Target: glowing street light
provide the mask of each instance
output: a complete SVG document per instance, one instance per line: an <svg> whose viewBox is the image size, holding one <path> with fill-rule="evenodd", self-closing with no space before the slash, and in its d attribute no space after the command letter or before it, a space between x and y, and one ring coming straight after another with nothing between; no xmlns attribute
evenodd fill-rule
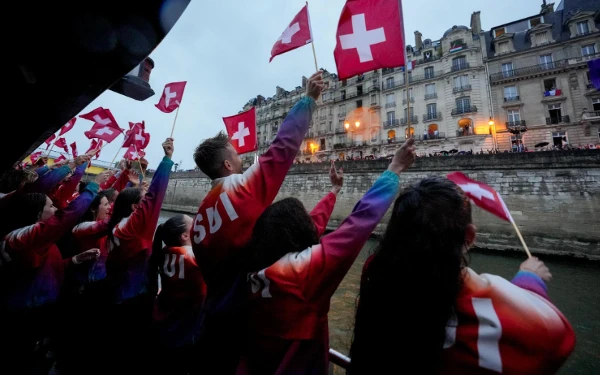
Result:
<svg viewBox="0 0 600 375"><path fill-rule="evenodd" d="M344 125L346 129L349 129L350 125L347 121Z"/></svg>
<svg viewBox="0 0 600 375"><path fill-rule="evenodd" d="M355 124L356 127L358 128L360 125L360 121L356 121Z"/></svg>

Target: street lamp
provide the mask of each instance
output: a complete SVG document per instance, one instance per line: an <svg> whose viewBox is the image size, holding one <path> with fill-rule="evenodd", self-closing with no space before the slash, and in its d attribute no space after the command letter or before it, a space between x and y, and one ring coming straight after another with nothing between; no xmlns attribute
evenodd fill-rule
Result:
<svg viewBox="0 0 600 375"><path fill-rule="evenodd" d="M357 129L360 125L360 121L356 121L355 124L355 125Z"/></svg>
<svg viewBox="0 0 600 375"><path fill-rule="evenodd" d="M347 121L344 125L346 129L350 129L349 128L350 125Z"/></svg>
<svg viewBox="0 0 600 375"><path fill-rule="evenodd" d="M495 123L492 118L491 115L488 123L490 127L491 125L493 138L494 145L494 149L497 149L497 140Z"/></svg>

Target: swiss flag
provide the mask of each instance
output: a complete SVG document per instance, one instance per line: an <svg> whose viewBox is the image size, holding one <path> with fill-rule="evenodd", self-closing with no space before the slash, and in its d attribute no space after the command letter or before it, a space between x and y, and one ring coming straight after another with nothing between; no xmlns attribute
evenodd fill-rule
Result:
<svg viewBox="0 0 600 375"><path fill-rule="evenodd" d="M54 134L52 134L45 142L47 146L46 149L47 150L54 139L56 139L56 135Z"/></svg>
<svg viewBox="0 0 600 375"><path fill-rule="evenodd" d="M183 81L181 82L175 82L166 84L161 97L158 104L155 105L159 110L165 113L170 113L179 107L181 102L185 87L187 82Z"/></svg>
<svg viewBox="0 0 600 375"><path fill-rule="evenodd" d="M70 144L71 150L71 152L74 158L76 158L78 155L77 147L76 142L72 142L74 143Z"/></svg>
<svg viewBox="0 0 600 375"><path fill-rule="evenodd" d="M124 144L121 146L125 148L134 145L138 149L145 149L148 145L150 141L150 135L144 131L145 127L144 121L143 123L129 123L130 129L126 132Z"/></svg>
<svg viewBox="0 0 600 375"><path fill-rule="evenodd" d="M279 55L303 46L311 42L312 42L312 36L307 5L306 4L293 19L275 43L272 49L269 62L271 62L275 56Z"/></svg>
<svg viewBox="0 0 600 375"><path fill-rule="evenodd" d="M34 165L35 165L42 155L42 151L37 151L39 152L32 153L30 156L31 164Z"/></svg>
<svg viewBox="0 0 600 375"><path fill-rule="evenodd" d="M334 53L339 79L343 80L362 73L381 68L391 68L405 65L405 49L402 22L401 0L347 0L341 14L336 35L336 45Z"/></svg>
<svg viewBox="0 0 600 375"><path fill-rule="evenodd" d="M145 156L145 152L141 150L138 151L135 146L136 145L131 145L127 150L124 155L124 159L132 161L137 160L144 157Z"/></svg>
<svg viewBox="0 0 600 375"><path fill-rule="evenodd" d="M67 154L69 152L68 148L67 143L64 137L59 138L54 144L57 147L64 149Z"/></svg>
<svg viewBox="0 0 600 375"><path fill-rule="evenodd" d="M96 151L96 153L95 158L97 159L99 157L103 142L102 140L97 141L96 139L92 139L92 140L91 144L89 148L86 152L86 154L90 153L90 151Z"/></svg>
<svg viewBox="0 0 600 375"><path fill-rule="evenodd" d="M89 139L96 138L106 141L108 143L112 142L122 131L109 109L106 109L99 107L88 113L80 116L79 117L95 122L90 131L83 132Z"/></svg>
<svg viewBox="0 0 600 375"><path fill-rule="evenodd" d="M461 172L454 172L447 175L447 178L457 184L471 200L477 206L489 212L506 221L513 222L513 218L500 195L491 187L483 183L473 180L469 178Z"/></svg>
<svg viewBox="0 0 600 375"><path fill-rule="evenodd" d="M60 131L59 136L61 136L70 130L74 127L76 121L76 117L73 118L63 126L61 127Z"/></svg>
<svg viewBox="0 0 600 375"><path fill-rule="evenodd" d="M62 153L60 156L55 159L54 158L54 162L55 164L60 162L67 159L66 158Z"/></svg>
<svg viewBox="0 0 600 375"><path fill-rule="evenodd" d="M256 122L255 115L255 108L253 107L249 110L237 115L223 118L227 132L231 140L233 146L240 155L249 152L257 150Z"/></svg>

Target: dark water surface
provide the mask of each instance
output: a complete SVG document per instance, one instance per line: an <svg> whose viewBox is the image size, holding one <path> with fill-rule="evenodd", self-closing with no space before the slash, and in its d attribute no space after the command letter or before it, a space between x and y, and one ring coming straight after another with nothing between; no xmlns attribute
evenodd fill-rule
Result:
<svg viewBox="0 0 600 375"><path fill-rule="evenodd" d="M549 294L554 304L560 309L570 322L575 330L577 342L574 352L562 368L559 374L589 374L600 375L600 263L561 258L545 259L541 257L552 273L553 279L549 285ZM361 273L364 262L378 242L373 240L368 242L349 272L332 298L329 316L330 340L331 347L344 354L348 353L352 337L352 327ZM478 273L486 273L498 275L508 279L512 278L527 255L518 253L480 251L471 253L470 267ZM175 214L162 211L161 222Z"/></svg>

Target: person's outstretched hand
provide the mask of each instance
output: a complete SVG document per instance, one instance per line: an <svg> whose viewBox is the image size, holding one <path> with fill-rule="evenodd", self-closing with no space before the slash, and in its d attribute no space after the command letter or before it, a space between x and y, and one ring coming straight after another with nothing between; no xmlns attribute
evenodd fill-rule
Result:
<svg viewBox="0 0 600 375"><path fill-rule="evenodd" d="M163 142L162 146L166 157L171 158L174 150L174 144L173 146L174 139L172 138L168 138Z"/></svg>
<svg viewBox="0 0 600 375"><path fill-rule="evenodd" d="M404 143L395 153L393 158L388 168L391 171L397 174L401 173L410 167L413 163L416 157L416 148L414 145L414 138L410 138L404 142Z"/></svg>
<svg viewBox="0 0 600 375"><path fill-rule="evenodd" d="M548 267L541 261L536 257L531 257L524 261L520 266L520 270L524 271L528 271L534 273L544 280L545 282L549 282L552 278L552 274L550 272Z"/></svg>
<svg viewBox="0 0 600 375"><path fill-rule="evenodd" d="M325 86L324 82L322 78L322 72L318 71L311 76L308 80L306 88L306 95L317 101L321 93Z"/></svg>
<svg viewBox="0 0 600 375"><path fill-rule="evenodd" d="M343 170L341 167L338 172L336 170L334 161L331 161L331 165L329 173L330 180L332 185L332 189L331 192L337 195L343 186L344 177Z"/></svg>
<svg viewBox="0 0 600 375"><path fill-rule="evenodd" d="M72 260L74 264L79 264L85 261L94 260L98 259L100 255L100 250L96 248L88 250L87 250L81 253L74 256L73 256Z"/></svg>

